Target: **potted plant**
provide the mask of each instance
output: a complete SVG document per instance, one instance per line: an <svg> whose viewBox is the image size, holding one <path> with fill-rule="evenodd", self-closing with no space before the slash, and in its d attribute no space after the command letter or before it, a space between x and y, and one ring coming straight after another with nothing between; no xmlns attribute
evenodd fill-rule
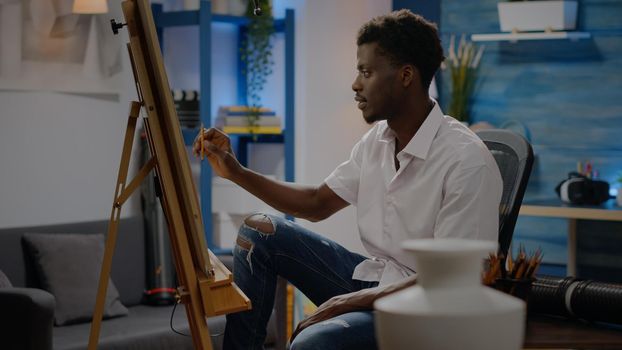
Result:
<svg viewBox="0 0 622 350"><path fill-rule="evenodd" d="M500 2L497 4L501 31L506 32L535 31L555 31L574 30L576 26L577 1L564 0L546 1L514 1L510 0L509 2Z"/></svg>
<svg viewBox="0 0 622 350"><path fill-rule="evenodd" d="M458 120L467 123L470 121L470 101L475 91L476 85L478 79L479 65L485 48L483 45L479 46L469 41L467 42L463 34L457 48L455 46L455 38L452 34L448 51L449 56L442 65L442 71L449 71L451 86L451 90L449 108L446 108L447 113Z"/></svg>
<svg viewBox="0 0 622 350"><path fill-rule="evenodd" d="M244 64L243 73L246 79L247 93L247 104L249 108L247 119L251 131L257 126L257 122L259 118L262 105L261 100L261 94L267 81L268 76L272 74L274 62L272 53L273 49L271 38L275 31L274 26L274 20L269 0L258 0L263 13L261 16L255 16L253 2L249 1L247 8L246 15L249 19L249 23L247 29L245 39L242 41L240 49L241 59Z"/></svg>

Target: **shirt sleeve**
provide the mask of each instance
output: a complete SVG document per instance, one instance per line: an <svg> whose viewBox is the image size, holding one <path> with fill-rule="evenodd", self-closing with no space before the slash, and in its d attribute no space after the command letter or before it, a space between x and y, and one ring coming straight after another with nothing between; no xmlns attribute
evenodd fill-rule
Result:
<svg viewBox="0 0 622 350"><path fill-rule="evenodd" d="M497 169L490 169L486 164L466 169L458 169L448 176L446 183L444 197L435 223L434 238L460 238L498 241L499 206L502 192L502 181Z"/></svg>
<svg viewBox="0 0 622 350"><path fill-rule="evenodd" d="M324 181L330 189L334 191L337 195L352 205L356 205L357 202L361 171L361 165L363 157L363 145L364 139L361 139L353 148L349 159L338 166Z"/></svg>

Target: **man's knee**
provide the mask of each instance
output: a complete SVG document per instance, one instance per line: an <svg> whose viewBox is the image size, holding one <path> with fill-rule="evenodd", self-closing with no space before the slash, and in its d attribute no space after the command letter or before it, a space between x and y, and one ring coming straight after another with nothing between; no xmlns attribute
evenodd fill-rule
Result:
<svg viewBox="0 0 622 350"><path fill-rule="evenodd" d="M323 338L321 333L307 334L302 333L296 337L292 343L289 349L292 350L307 350L326 349L330 349L330 347L327 347L335 344L329 344L326 339Z"/></svg>
<svg viewBox="0 0 622 350"><path fill-rule="evenodd" d="M244 219L244 223L249 227L264 235L273 235L275 232L275 228L274 224L272 220L268 215L262 214L253 214Z"/></svg>
<svg viewBox="0 0 622 350"><path fill-rule="evenodd" d="M314 325L304 330L296 337L291 345L290 350L299 350L322 349L331 350L329 349L339 348L339 344L342 342L346 332L343 332L350 327L347 321L340 319L329 319Z"/></svg>

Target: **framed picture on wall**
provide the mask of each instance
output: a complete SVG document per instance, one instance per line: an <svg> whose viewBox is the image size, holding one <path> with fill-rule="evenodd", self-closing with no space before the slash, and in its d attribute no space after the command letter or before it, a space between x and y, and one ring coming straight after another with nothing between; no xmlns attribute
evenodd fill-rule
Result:
<svg viewBox="0 0 622 350"><path fill-rule="evenodd" d="M108 14L77 14L72 12L73 0L0 0L0 89L7 90L47 91L94 94L118 94L123 82L122 75L121 54L122 44L120 38L113 35L109 28L109 16L120 15L119 6L111 6Z"/></svg>

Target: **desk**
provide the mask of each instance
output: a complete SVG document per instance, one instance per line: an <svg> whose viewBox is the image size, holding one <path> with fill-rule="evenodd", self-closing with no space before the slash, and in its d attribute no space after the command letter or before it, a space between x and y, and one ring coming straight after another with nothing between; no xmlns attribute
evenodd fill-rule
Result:
<svg viewBox="0 0 622 350"><path fill-rule="evenodd" d="M524 349L531 349L622 349L622 330L601 325L592 325L587 323L560 318L535 315L530 315L527 322L525 334Z"/></svg>
<svg viewBox="0 0 622 350"><path fill-rule="evenodd" d="M568 241L567 245L568 249L567 276L576 276L576 236L577 232L576 227L578 219L589 220L622 221L622 207L616 206L615 200L610 200L599 206L583 206L566 204L557 199L550 200L526 201L522 204L519 215L543 217L568 218Z"/></svg>

